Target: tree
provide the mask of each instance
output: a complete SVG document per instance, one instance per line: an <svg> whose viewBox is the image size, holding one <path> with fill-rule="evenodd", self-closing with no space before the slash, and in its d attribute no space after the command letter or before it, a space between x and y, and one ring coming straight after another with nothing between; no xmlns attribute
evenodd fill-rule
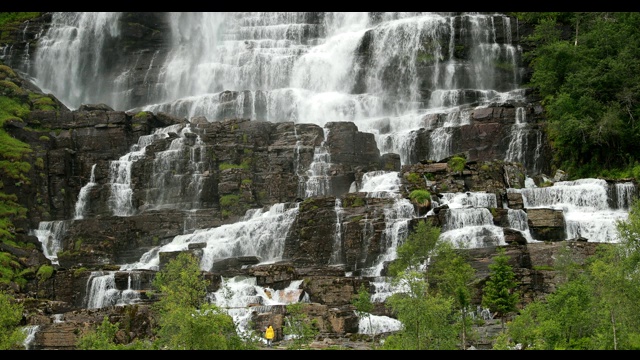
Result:
<svg viewBox="0 0 640 360"><path fill-rule="evenodd" d="M475 271L462 255L448 242L443 242L436 245L436 253L433 262L430 266L430 276L434 283L436 290L444 296L448 296L454 299L454 306L461 314L460 329L462 349L465 349L467 340L468 330L471 326L471 320L468 315L468 309L471 303L471 296L470 287L475 278Z"/></svg>
<svg viewBox="0 0 640 360"><path fill-rule="evenodd" d="M394 276L407 269L416 269L425 264L435 247L440 235L440 229L435 226L434 227L428 219L418 223L413 231L409 235L405 241L397 248L397 259L392 262L389 268L389 275Z"/></svg>
<svg viewBox="0 0 640 360"><path fill-rule="evenodd" d="M310 319L304 310L305 306L303 303L294 303L286 306L287 315L285 318L285 325L283 329L284 334L290 337L292 341L289 347L291 349L301 349L311 341L319 331L317 328L317 319Z"/></svg>
<svg viewBox="0 0 640 360"><path fill-rule="evenodd" d="M392 282L403 289L387 299L387 303L392 309L402 324L402 329L385 340L384 349L456 349L458 345L457 329L461 322L456 304L466 305L470 298L467 287L470 281L467 276L474 272L465 266L464 258L457 258L450 244L438 242L440 230L427 219L418 223L413 231L397 249L398 258L391 264L389 273L393 276ZM429 291L433 285L435 291ZM445 283L453 280L452 284Z"/></svg>
<svg viewBox="0 0 640 360"><path fill-rule="evenodd" d="M510 313L516 310L516 306L519 296L515 289L517 285L515 281L515 274L512 267L508 263L509 258L506 254L504 248L500 247L498 250L498 255L494 257L493 262L489 267L490 272L488 280L483 289L482 305L501 316L502 329L503 333L505 329L505 316Z"/></svg>
<svg viewBox="0 0 640 360"><path fill-rule="evenodd" d="M244 343L237 334L232 317L221 310L216 305L206 303L206 291L208 283L202 276L197 258L186 252L180 254L156 275L153 284L162 294L159 301L153 306L159 314L156 346L160 348L193 350L234 349L244 349Z"/></svg>
<svg viewBox="0 0 640 360"><path fill-rule="evenodd" d="M197 308L206 302L206 295L208 283L202 276L197 259L188 253L184 252L179 254L176 258L169 262L163 270L157 273L152 284L162 295L157 307L162 311L170 310L175 306L179 307L184 306Z"/></svg>
<svg viewBox="0 0 640 360"><path fill-rule="evenodd" d="M17 349L21 348L26 335L22 331L19 325L22 318L23 310L22 304L16 303L12 297L4 292L0 291L0 318L0 350Z"/></svg>
<svg viewBox="0 0 640 360"><path fill-rule="evenodd" d="M388 337L383 345L383 349L404 350L453 350L457 348L457 340L455 324L455 311L453 307L453 299L437 294L424 295L426 283L423 279L414 278L411 282L411 291L407 293L397 293L389 297L387 301L393 309L402 325L401 331Z"/></svg>
<svg viewBox="0 0 640 360"><path fill-rule="evenodd" d="M374 308L374 305L371 301L371 297L369 292L366 288L364 284L361 284L358 292L356 298L352 299L352 303L356 309L356 313L360 320L364 318L368 319L369 329L375 337L375 332L372 326L371 317L371 312Z"/></svg>

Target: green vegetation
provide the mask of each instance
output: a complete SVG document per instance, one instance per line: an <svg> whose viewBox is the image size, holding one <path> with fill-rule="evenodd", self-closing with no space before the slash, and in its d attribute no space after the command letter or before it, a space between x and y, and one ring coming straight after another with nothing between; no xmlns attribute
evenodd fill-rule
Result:
<svg viewBox="0 0 640 360"><path fill-rule="evenodd" d="M3 27L13 23L17 24L22 22L26 20L32 19L40 16L41 12L0 12L0 27Z"/></svg>
<svg viewBox="0 0 640 360"><path fill-rule="evenodd" d="M198 259L187 253L181 253L156 275L153 282L153 287L160 293L160 300L152 305L152 309L157 315L157 329L154 340L137 340L128 344L116 344L115 339L120 327L119 323L111 324L106 316L95 332L90 332L80 337L77 344L80 349L157 349L180 350L235 350L246 349L250 347L236 333L235 325L231 316L206 300L208 281L204 279L200 271Z"/></svg>
<svg viewBox="0 0 640 360"><path fill-rule="evenodd" d="M640 127L637 120L640 116L640 39L637 30L640 26L640 12L586 12L551 13L515 13L518 19L535 25L535 31L525 40L532 50L524 54L533 71L529 86L537 90L542 97L548 120L548 135L554 150L554 166L569 172L570 178L593 177L628 177L640 175Z"/></svg>
<svg viewBox="0 0 640 360"><path fill-rule="evenodd" d="M510 314L516 311L516 305L519 299L519 295L515 290L517 286L513 269L508 263L509 258L506 254L504 248L497 248L498 255L494 257L493 262L489 267L490 272L488 280L483 289L482 305L488 308L493 312L498 314L501 320L503 333L505 329L505 317Z"/></svg>
<svg viewBox="0 0 640 360"><path fill-rule="evenodd" d="M525 348L532 349L629 350L640 349L640 305L637 300L640 293L640 202L636 201L630 211L628 219L618 223L618 231L622 240L617 244L602 244L595 255L588 261L585 269L580 272L578 266L568 256L562 256L559 265L564 275L564 282L559 285L556 291L542 300L533 302L526 306L507 328L508 339L507 346L513 346L519 343Z"/></svg>
<svg viewBox="0 0 640 360"><path fill-rule="evenodd" d="M364 284L361 284L356 297L352 299L352 303L355 307L357 316L361 319L368 319L369 328L375 336L375 332L372 326L371 317L371 313L374 309L374 305L371 301L371 296L369 292L366 288Z"/></svg>
<svg viewBox="0 0 640 360"><path fill-rule="evenodd" d="M420 206L429 206L431 200L431 196L430 191L421 189L416 189L418 190L414 190L409 194L409 198L413 201Z"/></svg>
<svg viewBox="0 0 640 360"><path fill-rule="evenodd" d="M443 350L460 348L460 343L465 344L469 336L470 318L466 315L471 296L469 288L474 272L468 263L446 242L438 242L440 230L428 221L421 221L397 250L398 258L390 264L389 271L393 278L392 282L407 290L394 294L386 301L403 325L400 331L388 337L382 347L384 349L438 349Z"/></svg>
<svg viewBox="0 0 640 360"><path fill-rule="evenodd" d="M243 161L242 163L238 165L239 164L221 163L219 166L219 170L236 169L243 169L248 170L250 167L250 162L248 161Z"/></svg>
<svg viewBox="0 0 640 360"><path fill-rule="evenodd" d="M87 332L80 337L77 342L76 345L79 350L136 350L153 349L152 343L136 339L131 344L116 344L114 340L119 329L120 322L112 324L107 316L105 316L102 322L95 330Z"/></svg>
<svg viewBox="0 0 640 360"><path fill-rule="evenodd" d="M448 161L448 165L451 170L458 173L463 171L466 164L466 160L464 157L458 156L454 156Z"/></svg>
<svg viewBox="0 0 640 360"><path fill-rule="evenodd" d="M285 325L283 328L283 334L290 336L292 340L287 349L301 349L310 343L320 331L317 328L317 319L309 319L308 315L304 312L305 304L301 303L294 303L286 306L287 315L285 317Z"/></svg>
<svg viewBox="0 0 640 360"><path fill-rule="evenodd" d="M16 303L13 298L13 297L2 291L0 291L0 313L0 350L23 349L22 343L25 339L25 335L19 325L22 318L23 310L22 304Z"/></svg>
<svg viewBox="0 0 640 360"><path fill-rule="evenodd" d="M42 265L38 270L36 274L36 275L40 281L44 281L48 279L53 275L54 269L52 266L48 265Z"/></svg>

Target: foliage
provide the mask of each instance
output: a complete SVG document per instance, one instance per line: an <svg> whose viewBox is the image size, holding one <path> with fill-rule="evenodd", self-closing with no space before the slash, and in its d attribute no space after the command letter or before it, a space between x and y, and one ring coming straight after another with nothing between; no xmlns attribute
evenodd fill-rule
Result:
<svg viewBox="0 0 640 360"><path fill-rule="evenodd" d="M421 206L428 206L431 200L431 195L429 191L427 190L421 189L412 190L408 197L417 204Z"/></svg>
<svg viewBox="0 0 640 360"><path fill-rule="evenodd" d="M448 165L452 171L456 172L460 172L464 170L464 166L466 165L466 159L463 157L458 156L454 156L448 161Z"/></svg>
<svg viewBox="0 0 640 360"><path fill-rule="evenodd" d="M23 312L23 308L22 304L16 303L12 297L4 292L0 291L0 312L0 350L17 349L22 348L22 343L25 339L25 335L19 326Z"/></svg>
<svg viewBox="0 0 640 360"><path fill-rule="evenodd" d="M504 332L504 316L515 311L519 296L515 289L517 285L513 269L508 263L509 258L506 254L504 248L500 247L497 251L498 255L493 258L493 263L489 265L490 274L489 279L486 283L483 289L482 304L493 312L495 312L501 316L502 323Z"/></svg>
<svg viewBox="0 0 640 360"><path fill-rule="evenodd" d="M20 22L34 18L40 16L41 12L0 12L0 26L5 26L10 23Z"/></svg>
<svg viewBox="0 0 640 360"><path fill-rule="evenodd" d="M453 350L457 348L456 330L454 324L455 319L453 307L453 299L437 294L424 296L424 288L425 282L417 281L411 286L412 290L408 293L397 293L391 296L387 301L396 313L403 326L402 331L387 337L382 349L405 350Z"/></svg>
<svg viewBox="0 0 640 360"><path fill-rule="evenodd" d="M508 332L514 343L521 343L525 348L544 349L640 349L640 320L637 315L640 309L637 299L640 294L640 245L640 204L636 200L631 208L627 220L618 222L618 230L621 240L616 244L602 244L595 255L589 259L586 268L581 272L564 253L558 260L565 282L558 286L557 290L542 300L536 301L526 306L508 327Z"/></svg>
<svg viewBox="0 0 640 360"><path fill-rule="evenodd" d="M309 319L307 315L304 311L304 303L294 303L286 306L287 314L285 318L285 325L283 328L283 332L286 336L290 337L292 341L288 348L291 349L300 349L311 342L315 337L319 331L317 328L317 319Z"/></svg>
<svg viewBox="0 0 640 360"><path fill-rule="evenodd" d="M244 344L241 338L237 335L234 322L230 315L223 312L213 304L205 304L199 310L186 306L175 307L170 311L164 313L159 322L160 328L156 345L161 349L186 350L239 350L244 348Z"/></svg>
<svg viewBox="0 0 640 360"><path fill-rule="evenodd" d="M640 12L603 13L595 12L577 13L550 13L518 14L519 18L535 24L535 31L525 40L532 50L525 54L533 70L529 85L537 90L542 97L548 120L548 134L554 150L554 165L569 172L572 178L607 176L622 176L630 173L637 164L640 147L640 125L637 121L640 115L640 39L637 30L640 25Z"/></svg>
<svg viewBox="0 0 640 360"><path fill-rule="evenodd" d="M356 313L361 321L365 317L368 321L370 330L375 333L372 327L371 317L371 313L374 309L374 305L371 301L371 297L369 292L366 288L364 284L361 284L356 297L352 299L352 304L356 308Z"/></svg>
<svg viewBox="0 0 640 360"><path fill-rule="evenodd" d="M165 266L156 276L153 282L154 287L162 294L159 301L153 306L159 315L158 322L159 328L155 345L160 348L173 349L199 350L210 349L239 349L244 348L244 344L237 334L232 318L214 305L207 303L206 298L208 281L201 276L198 259L189 253L183 252Z"/></svg>
<svg viewBox="0 0 640 360"><path fill-rule="evenodd" d="M425 263L435 247L440 235L440 229L432 225L430 220L418 222L413 232L409 234L407 238L397 249L397 259L392 262L389 267L389 274L394 277L407 269L415 269Z"/></svg>
<svg viewBox="0 0 640 360"><path fill-rule="evenodd" d="M22 273L22 267L19 260L13 255L9 253L5 252L0 252L0 284L7 284L13 282L22 285L27 281L21 277Z"/></svg>
<svg viewBox="0 0 640 360"><path fill-rule="evenodd" d="M219 166L219 170L234 169L245 169L245 170L250 168L249 164L250 165L248 160L244 161L240 164L221 163Z"/></svg>
<svg viewBox="0 0 640 360"><path fill-rule="evenodd" d="M76 343L77 349L82 350L139 350L152 349L152 344L149 342L137 340L129 344L115 344L116 334L119 330L119 323L117 322L113 324L109 321L108 317L104 316L102 323L94 330L88 332L79 337Z"/></svg>
<svg viewBox="0 0 640 360"><path fill-rule="evenodd" d="M475 278L475 270L461 254L448 242L443 242L436 245L436 253L429 268L430 278L434 284L434 289L444 296L451 297L454 301L453 306L460 312L461 318L459 322L461 339L461 343L465 346L470 336L472 325L472 319L469 315L468 309L471 307L471 293L470 288Z"/></svg>
<svg viewBox="0 0 640 360"><path fill-rule="evenodd" d="M52 266L48 265L43 265L41 266L40 266L36 274L36 275L40 281L44 281L48 279L53 275L54 269Z"/></svg>
<svg viewBox="0 0 640 360"><path fill-rule="evenodd" d="M177 257L169 262L161 271L157 273L153 281L153 287L163 294L156 306L162 311L169 311L175 307L183 307L198 308L206 302L206 289L209 282L202 277L197 258L186 252L181 252Z"/></svg>
<svg viewBox="0 0 640 360"><path fill-rule="evenodd" d="M469 287L472 281L474 271L462 256L458 254L448 242L439 242L440 229L432 225L430 221L426 220L418 223L415 228L397 250L397 259L389 266L389 272L393 277L392 282L402 290L388 298L387 303L402 323L402 329L385 340L383 349L457 349L460 343L466 344L472 320L467 316L466 311L471 299Z"/></svg>

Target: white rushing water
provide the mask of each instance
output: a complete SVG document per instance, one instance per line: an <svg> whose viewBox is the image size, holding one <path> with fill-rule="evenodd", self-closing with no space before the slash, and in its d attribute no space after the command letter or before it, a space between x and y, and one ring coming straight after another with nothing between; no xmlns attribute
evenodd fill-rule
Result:
<svg viewBox="0 0 640 360"><path fill-rule="evenodd" d="M361 131L373 133L381 153L392 152L400 154L403 165L411 162L416 130L429 126L432 145L429 159L438 160L450 155L451 128L470 124L470 112L474 106L486 107L489 103L523 99L523 91L519 86L521 76L520 47L514 44L510 19L504 15L471 13L452 14L432 13L299 13L265 12L225 13L205 12L201 13L166 13L166 19L170 32L170 46L165 55L152 54L150 67L143 72L147 104L136 108L190 118L203 115L210 121L234 117L280 122L313 123L323 127L329 121L353 121ZM120 13L54 13L51 27L39 41L30 74L41 88L49 90L73 110L84 103L105 103L117 110L135 110L127 105L134 90L128 86L136 81L131 59L117 58L109 47L122 36L119 26ZM525 149L523 133L532 131L519 110L513 131L508 158L521 160L528 158L517 154L517 149ZM434 126L425 123L425 115L443 113L443 120ZM468 55L463 60L457 52L462 45ZM115 68L111 72L99 71L106 63ZM156 79L149 74L152 68L160 69ZM496 63L512 71L497 71ZM53 71L62 67L69 71Z"/></svg>
<svg viewBox="0 0 640 360"><path fill-rule="evenodd" d="M522 194L525 208L546 208L562 210L565 219L567 239L572 239L578 237L583 237L593 242L619 242L619 237L616 227L616 222L626 220L628 216L628 207L630 203L634 187L633 183L624 183L615 185L618 190L614 202L616 206L612 207L608 201L609 186L605 180L588 178L574 181L561 181L547 187L528 187L524 189L508 189L509 192L516 192Z"/></svg>

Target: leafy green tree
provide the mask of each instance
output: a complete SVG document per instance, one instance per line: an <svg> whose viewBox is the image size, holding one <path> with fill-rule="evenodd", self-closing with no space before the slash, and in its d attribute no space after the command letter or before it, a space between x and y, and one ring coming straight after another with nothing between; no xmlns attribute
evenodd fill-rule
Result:
<svg viewBox="0 0 640 360"><path fill-rule="evenodd" d="M437 242L440 235L440 229L432 224L429 220L418 222L414 230L410 233L406 239L397 249L397 259L392 262L389 267L389 275L395 276L407 269L416 269L425 264L435 248Z"/></svg>
<svg viewBox="0 0 640 360"><path fill-rule="evenodd" d="M319 332L316 319L309 319L308 315L305 312L305 303L294 303L286 306L287 315L285 317L285 324L283 328L283 333L292 339L288 349L301 349L312 341Z"/></svg>
<svg viewBox="0 0 640 360"><path fill-rule="evenodd" d="M202 276L198 259L188 253L184 252L168 263L166 267L156 275L153 284L161 293L160 299L154 306L158 313L158 326L156 346L163 349L206 350L221 349L241 349L245 347L242 340L237 334L232 318L213 304L208 304L206 298L206 291L208 283Z"/></svg>
<svg viewBox="0 0 640 360"><path fill-rule="evenodd" d="M184 306L176 308L163 314L159 321L160 328L157 334L158 338L156 342L158 347L162 349L185 350L239 350L245 348L243 340L236 334L235 325L232 318L212 304L205 304L200 309Z"/></svg>
<svg viewBox="0 0 640 360"><path fill-rule="evenodd" d="M22 348L22 343L26 337L19 325L22 318L23 310L22 304L16 303L12 297L4 292L0 291L0 318L0 350L17 349Z"/></svg>
<svg viewBox="0 0 640 360"><path fill-rule="evenodd" d="M584 13L552 13L516 14L520 19L535 24L535 31L525 39L531 50L524 54L533 71L529 85L537 90L543 99L543 104L547 112L549 138L554 149L554 164L568 171L574 178L603 176L612 177L626 177L639 172L637 155L640 149L640 127L637 120L640 114L640 38L636 32L640 24L640 14L635 12L588 12Z"/></svg>
<svg viewBox="0 0 640 360"><path fill-rule="evenodd" d="M517 286L515 279L515 274L512 267L508 263L509 258L506 254L504 248L501 247L497 249L498 255L494 257L493 262L489 267L490 272L489 279L483 288L482 304L493 312L497 313L501 318L502 330L505 331L505 316L515 311L519 296L515 290Z"/></svg>
<svg viewBox="0 0 640 360"><path fill-rule="evenodd" d="M402 329L385 340L384 349L458 349L460 340L465 347L468 323L464 311L462 316L458 315L462 309L466 309L470 301L469 285L473 276L473 270L448 242L439 242L440 229L427 220L418 223L413 231L397 249L398 258L390 265L390 273L393 277L392 282L403 290L387 298L387 303L402 323ZM461 335L459 340L457 334Z"/></svg>
<svg viewBox="0 0 640 360"><path fill-rule="evenodd" d="M171 310L174 306L178 307L187 306L185 307L197 308L206 303L206 295L208 283L202 276L197 259L188 253L184 252L179 254L176 258L169 262L163 270L157 273L152 284L162 295L157 307L162 311Z"/></svg>
<svg viewBox="0 0 640 360"><path fill-rule="evenodd" d="M436 247L436 254L428 271L437 291L443 295L454 299L454 306L461 314L460 328L461 342L464 350L466 346L469 330L472 325L472 320L469 316L468 310L471 304L471 293L470 288L475 279L475 271L462 255L448 242L441 242Z"/></svg>
<svg viewBox="0 0 640 360"><path fill-rule="evenodd" d="M352 303L356 309L356 313L361 321L364 317L368 320L369 324L369 328L375 336L375 332L372 326L371 317L371 313L374 309L374 305L371 301L371 296L369 292L366 288L364 284L361 284L356 297L352 299Z"/></svg>
<svg viewBox="0 0 640 360"><path fill-rule="evenodd" d="M397 293L388 298L387 302L397 315L398 320L402 323L402 331L387 337L382 349L405 350L452 350L457 349L457 332L454 324L456 320L453 305L453 299L439 294L432 294L425 296L427 284L423 279L416 277L408 282L410 291L405 293Z"/></svg>

